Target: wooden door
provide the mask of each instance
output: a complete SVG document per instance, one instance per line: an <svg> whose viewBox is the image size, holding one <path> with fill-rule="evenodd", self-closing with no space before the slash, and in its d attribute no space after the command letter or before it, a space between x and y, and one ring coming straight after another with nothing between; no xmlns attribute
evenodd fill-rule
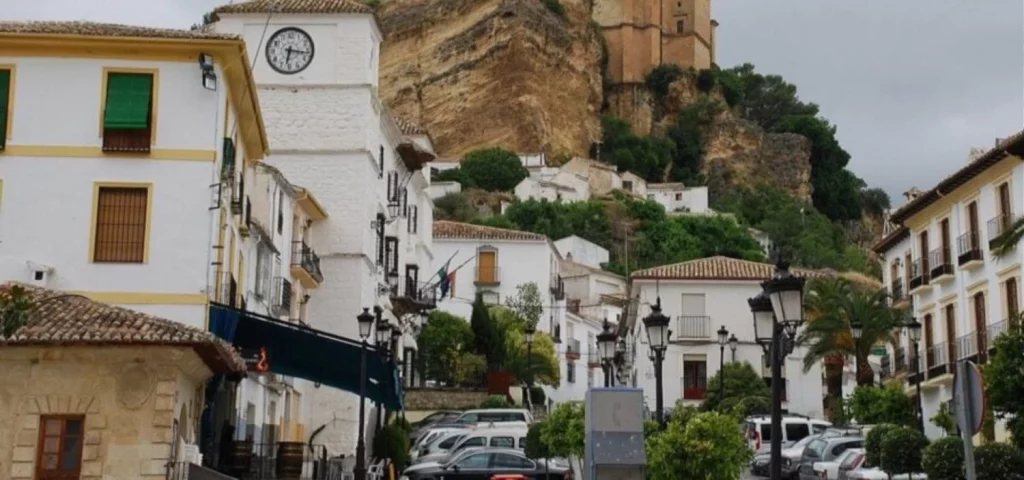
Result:
<svg viewBox="0 0 1024 480"><path fill-rule="evenodd" d="M999 197L1000 213L1004 218L1009 216L1011 213L1011 201L1009 189L1009 182L1000 185L999 190Z"/></svg>
<svg viewBox="0 0 1024 480"><path fill-rule="evenodd" d="M968 206L968 214L971 250L976 250L980 249L979 238L979 223L977 206L977 202L971 202Z"/></svg>
<svg viewBox="0 0 1024 480"><path fill-rule="evenodd" d="M925 350L926 360L925 369L930 368L934 362L934 355L932 349L934 345L934 326L933 317L930 313L924 316L924 322Z"/></svg>
<svg viewBox="0 0 1024 480"><path fill-rule="evenodd" d="M1005 287L1007 310L1007 314L1008 318L1013 319L1019 311L1018 289L1016 278L1011 278L1006 281Z"/></svg>
<svg viewBox="0 0 1024 480"><path fill-rule="evenodd" d="M975 329L977 340L977 347L979 356L986 353L987 345L987 327L985 301L985 296L983 292L978 292L973 298L974 303Z"/></svg>
<svg viewBox="0 0 1024 480"><path fill-rule="evenodd" d="M909 252L905 254L904 262L904 266L905 274L904 273L905 282L909 282L913 278L912 271L912 258ZM909 290L909 284L908 286L908 292Z"/></svg>
<svg viewBox="0 0 1024 480"><path fill-rule="evenodd" d="M945 318L947 342L947 363L952 364L958 359L957 350L956 346L957 342L956 322L955 313L955 306L952 304L945 306Z"/></svg>
<svg viewBox="0 0 1024 480"><path fill-rule="evenodd" d="M919 237L920 245L920 254L921 270L918 274L923 277L927 275L930 269L929 262L929 249L928 232L926 231L922 231Z"/></svg>
<svg viewBox="0 0 1024 480"><path fill-rule="evenodd" d="M947 218L942 220L940 224L941 238L941 259L943 265L951 265L952 263L951 256L949 219Z"/></svg>
<svg viewBox="0 0 1024 480"><path fill-rule="evenodd" d="M492 251L480 251L478 254L477 264L478 272L477 278L480 283L488 283L492 284L496 282L497 278L496 259L496 252Z"/></svg>

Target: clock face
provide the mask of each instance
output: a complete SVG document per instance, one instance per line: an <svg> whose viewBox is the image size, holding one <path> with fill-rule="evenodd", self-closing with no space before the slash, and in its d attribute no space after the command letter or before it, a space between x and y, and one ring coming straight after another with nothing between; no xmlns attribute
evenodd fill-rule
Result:
<svg viewBox="0 0 1024 480"><path fill-rule="evenodd" d="M314 55L314 44L309 34L299 28L289 27L276 31L267 42L266 51L267 63L276 71L283 74L293 74L301 72L309 66Z"/></svg>

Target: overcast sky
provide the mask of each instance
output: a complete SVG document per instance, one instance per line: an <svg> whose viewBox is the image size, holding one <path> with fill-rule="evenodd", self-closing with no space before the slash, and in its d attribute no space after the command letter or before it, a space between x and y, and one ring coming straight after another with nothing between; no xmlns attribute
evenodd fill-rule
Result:
<svg viewBox="0 0 1024 480"><path fill-rule="evenodd" d="M837 125L840 142L852 154L851 169L873 186L883 187L899 205L901 192L912 186L928 188L964 164L970 146L991 147L996 137L1005 137L1024 128L1024 1L1010 0L713 0L713 15L718 21L718 63L724 67L750 61L763 73L778 73L797 86L802 99L820 104L823 115ZM199 21L203 13L228 0L0 0L0 20L88 20L183 28Z"/></svg>

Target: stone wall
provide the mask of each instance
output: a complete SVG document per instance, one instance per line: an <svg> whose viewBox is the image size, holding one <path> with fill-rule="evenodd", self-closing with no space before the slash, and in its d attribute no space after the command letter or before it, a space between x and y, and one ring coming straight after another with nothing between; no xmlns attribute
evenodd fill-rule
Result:
<svg viewBox="0 0 1024 480"><path fill-rule="evenodd" d="M448 409L458 409L475 407L488 398L486 390L480 389L440 388L432 389L428 388L406 389L405 396L405 405L407 412L426 411L434 411Z"/></svg>
<svg viewBox="0 0 1024 480"><path fill-rule="evenodd" d="M164 479L173 437L173 424L181 405L191 404L197 386L211 373L192 350L159 347L145 348L128 347L120 348L68 347L58 348L5 347L0 350L0 479L34 479L42 415L83 415L84 421L81 479Z"/></svg>

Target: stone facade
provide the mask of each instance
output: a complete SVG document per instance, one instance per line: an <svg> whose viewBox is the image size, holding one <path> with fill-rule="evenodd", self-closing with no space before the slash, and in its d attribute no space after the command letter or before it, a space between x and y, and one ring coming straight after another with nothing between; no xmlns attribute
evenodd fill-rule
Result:
<svg viewBox="0 0 1024 480"><path fill-rule="evenodd" d="M175 433L184 443L193 440L197 434L201 404L202 382L212 374L201 359L189 348L155 347L50 347L4 347L0 352L0 478L19 479L35 478L42 417L49 415L84 415L81 479L165 479Z"/></svg>

